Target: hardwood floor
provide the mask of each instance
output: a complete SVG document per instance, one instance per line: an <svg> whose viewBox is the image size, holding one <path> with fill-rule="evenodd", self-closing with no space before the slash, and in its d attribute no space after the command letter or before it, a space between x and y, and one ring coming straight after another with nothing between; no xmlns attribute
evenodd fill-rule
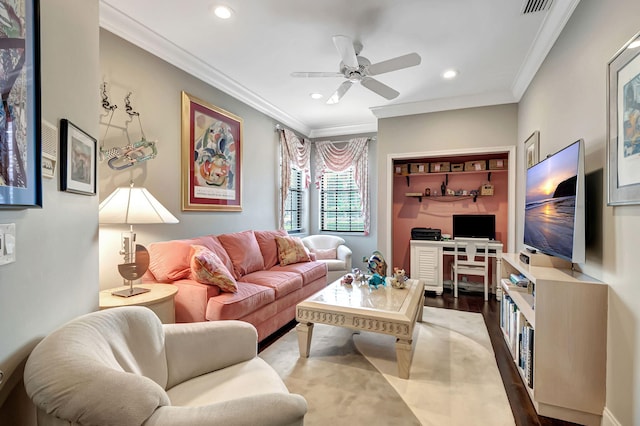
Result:
<svg viewBox="0 0 640 426"><path fill-rule="evenodd" d="M425 299L425 306L479 313L483 315L494 351L497 363L513 413L514 418L517 426L578 426L573 423L541 416L538 416L533 406L503 338L499 326L500 303L495 300L495 295L486 303L483 299L483 294L479 292L466 292L460 291L457 299L453 297L451 291L446 289L442 296L436 296L435 293L427 292ZM258 344L260 352L297 325L294 320Z"/></svg>
<svg viewBox="0 0 640 426"><path fill-rule="evenodd" d="M544 426L573 426L573 423L541 416L538 416L529 397L510 354L499 327L500 303L496 301L495 296L485 303L482 293L471 293L459 292L459 296L456 300L448 289L441 296L437 296L433 293L427 292L425 299L425 306L435 307L480 313L483 315L494 351L497 363L513 413L515 421L517 426L539 425Z"/></svg>

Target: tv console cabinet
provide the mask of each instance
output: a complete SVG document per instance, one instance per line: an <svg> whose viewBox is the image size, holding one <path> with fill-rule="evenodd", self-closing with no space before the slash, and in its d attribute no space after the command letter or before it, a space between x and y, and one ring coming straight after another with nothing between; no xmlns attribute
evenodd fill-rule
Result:
<svg viewBox="0 0 640 426"><path fill-rule="evenodd" d="M529 395L538 414L586 425L600 425L605 402L607 306L608 290L607 285L580 272L571 270L571 264L545 255L526 253L503 253L502 258L502 306L500 324L506 342ZM531 291L511 285L509 278L511 273L524 275L530 282ZM525 256L528 264L521 261L521 255Z"/></svg>

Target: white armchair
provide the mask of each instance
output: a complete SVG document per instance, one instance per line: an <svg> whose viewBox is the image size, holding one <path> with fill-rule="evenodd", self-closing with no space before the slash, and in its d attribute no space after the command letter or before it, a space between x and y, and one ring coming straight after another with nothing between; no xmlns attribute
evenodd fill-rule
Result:
<svg viewBox="0 0 640 426"><path fill-rule="evenodd" d="M352 251L347 247L344 239L340 237L332 235L311 235L300 239L303 243L316 258L316 260L326 263L328 268L327 280L330 283L340 278L345 274L351 272L352 268Z"/></svg>
<svg viewBox="0 0 640 426"><path fill-rule="evenodd" d="M302 425L308 407L303 397L290 393L276 372L257 355L257 332L251 324L239 321L216 321L197 323L163 325L149 308L132 306L116 308L87 314L69 322L42 340L31 353L25 367L24 380L27 393L37 407L39 425L195 425Z"/></svg>

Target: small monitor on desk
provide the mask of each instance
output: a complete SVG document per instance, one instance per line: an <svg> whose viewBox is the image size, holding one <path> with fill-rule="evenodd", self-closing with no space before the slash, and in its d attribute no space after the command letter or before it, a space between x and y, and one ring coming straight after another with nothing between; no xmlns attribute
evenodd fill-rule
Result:
<svg viewBox="0 0 640 426"><path fill-rule="evenodd" d="M495 241L495 215L473 214L475 215L453 215L453 238L461 237L466 238L488 238Z"/></svg>

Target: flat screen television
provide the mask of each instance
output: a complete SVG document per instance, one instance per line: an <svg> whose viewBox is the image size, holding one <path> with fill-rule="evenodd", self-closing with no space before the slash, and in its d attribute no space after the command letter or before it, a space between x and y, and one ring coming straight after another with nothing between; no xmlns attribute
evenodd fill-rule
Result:
<svg viewBox="0 0 640 426"><path fill-rule="evenodd" d="M495 215L480 214L468 215L453 215L453 238L459 237L468 238L487 238L495 240Z"/></svg>
<svg viewBox="0 0 640 426"><path fill-rule="evenodd" d="M526 248L535 250L576 263L583 263L585 259L585 189L584 166L584 140L579 140L541 161L527 170L526 179L525 211L524 220L524 243Z"/></svg>

